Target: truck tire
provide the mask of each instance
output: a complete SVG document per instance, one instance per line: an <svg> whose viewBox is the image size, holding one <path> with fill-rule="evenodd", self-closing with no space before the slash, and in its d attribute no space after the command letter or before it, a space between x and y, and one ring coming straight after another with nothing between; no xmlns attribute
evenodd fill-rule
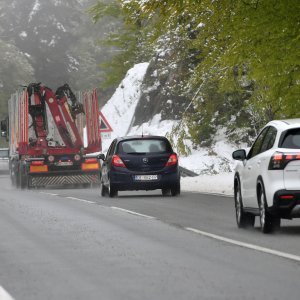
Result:
<svg viewBox="0 0 300 300"><path fill-rule="evenodd" d="M20 188L23 189L27 189L29 186L29 180L28 176L29 176L26 171L24 167L25 166L20 165L19 172L19 180Z"/></svg>

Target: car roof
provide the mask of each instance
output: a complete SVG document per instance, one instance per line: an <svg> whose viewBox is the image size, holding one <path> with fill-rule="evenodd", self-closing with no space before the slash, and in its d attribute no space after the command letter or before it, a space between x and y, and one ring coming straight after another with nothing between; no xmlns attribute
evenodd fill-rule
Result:
<svg viewBox="0 0 300 300"><path fill-rule="evenodd" d="M294 119L290 119L274 120L269 122L266 126L274 126L283 130L295 128L300 127L300 118L296 118Z"/></svg>
<svg viewBox="0 0 300 300"><path fill-rule="evenodd" d="M136 135L134 136L126 136L117 138L118 141L130 140L135 139L162 139L167 140L167 138L163 136L147 135Z"/></svg>

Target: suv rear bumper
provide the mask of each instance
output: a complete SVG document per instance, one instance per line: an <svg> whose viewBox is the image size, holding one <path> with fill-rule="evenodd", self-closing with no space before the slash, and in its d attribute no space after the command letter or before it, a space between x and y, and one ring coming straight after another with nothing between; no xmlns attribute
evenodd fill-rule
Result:
<svg viewBox="0 0 300 300"><path fill-rule="evenodd" d="M272 213L283 218L291 219L294 218L300 218L300 190L279 190L274 194L273 205L273 206L269 208Z"/></svg>

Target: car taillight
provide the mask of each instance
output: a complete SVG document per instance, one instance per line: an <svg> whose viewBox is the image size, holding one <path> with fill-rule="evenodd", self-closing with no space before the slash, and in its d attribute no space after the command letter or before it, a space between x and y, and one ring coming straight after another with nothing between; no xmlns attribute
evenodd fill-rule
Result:
<svg viewBox="0 0 300 300"><path fill-rule="evenodd" d="M280 170L284 169L287 164L291 161L296 160L300 160L300 153L289 153L275 152L272 156L270 160L269 166L269 170Z"/></svg>
<svg viewBox="0 0 300 300"><path fill-rule="evenodd" d="M100 166L98 160L95 158L88 158L90 159L85 159L84 163L82 163L81 168L84 171L99 170Z"/></svg>
<svg viewBox="0 0 300 300"><path fill-rule="evenodd" d="M174 153L172 154L171 154L165 166L167 167L168 166L172 166L177 164L178 162L178 158L176 154Z"/></svg>
<svg viewBox="0 0 300 300"><path fill-rule="evenodd" d="M113 166L120 167L124 167L124 168L126 167L124 163L121 158L117 155L113 155L112 160L112 162Z"/></svg>

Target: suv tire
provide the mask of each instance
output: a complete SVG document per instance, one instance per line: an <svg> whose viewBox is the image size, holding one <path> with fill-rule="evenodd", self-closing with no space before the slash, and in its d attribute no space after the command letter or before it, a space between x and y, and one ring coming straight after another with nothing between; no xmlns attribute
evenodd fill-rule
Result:
<svg viewBox="0 0 300 300"><path fill-rule="evenodd" d="M264 233L270 233L274 231L274 229L276 229L280 227L280 218L271 215L268 209L265 193L265 191L263 183L260 180L259 184L260 188L258 192L259 213L260 223L261 227L261 231Z"/></svg>
<svg viewBox="0 0 300 300"><path fill-rule="evenodd" d="M236 216L236 220L238 228L241 228L254 227L255 221L255 216L249 213L244 212L242 200L241 190L240 181L237 177L236 182L234 189L235 208Z"/></svg>

